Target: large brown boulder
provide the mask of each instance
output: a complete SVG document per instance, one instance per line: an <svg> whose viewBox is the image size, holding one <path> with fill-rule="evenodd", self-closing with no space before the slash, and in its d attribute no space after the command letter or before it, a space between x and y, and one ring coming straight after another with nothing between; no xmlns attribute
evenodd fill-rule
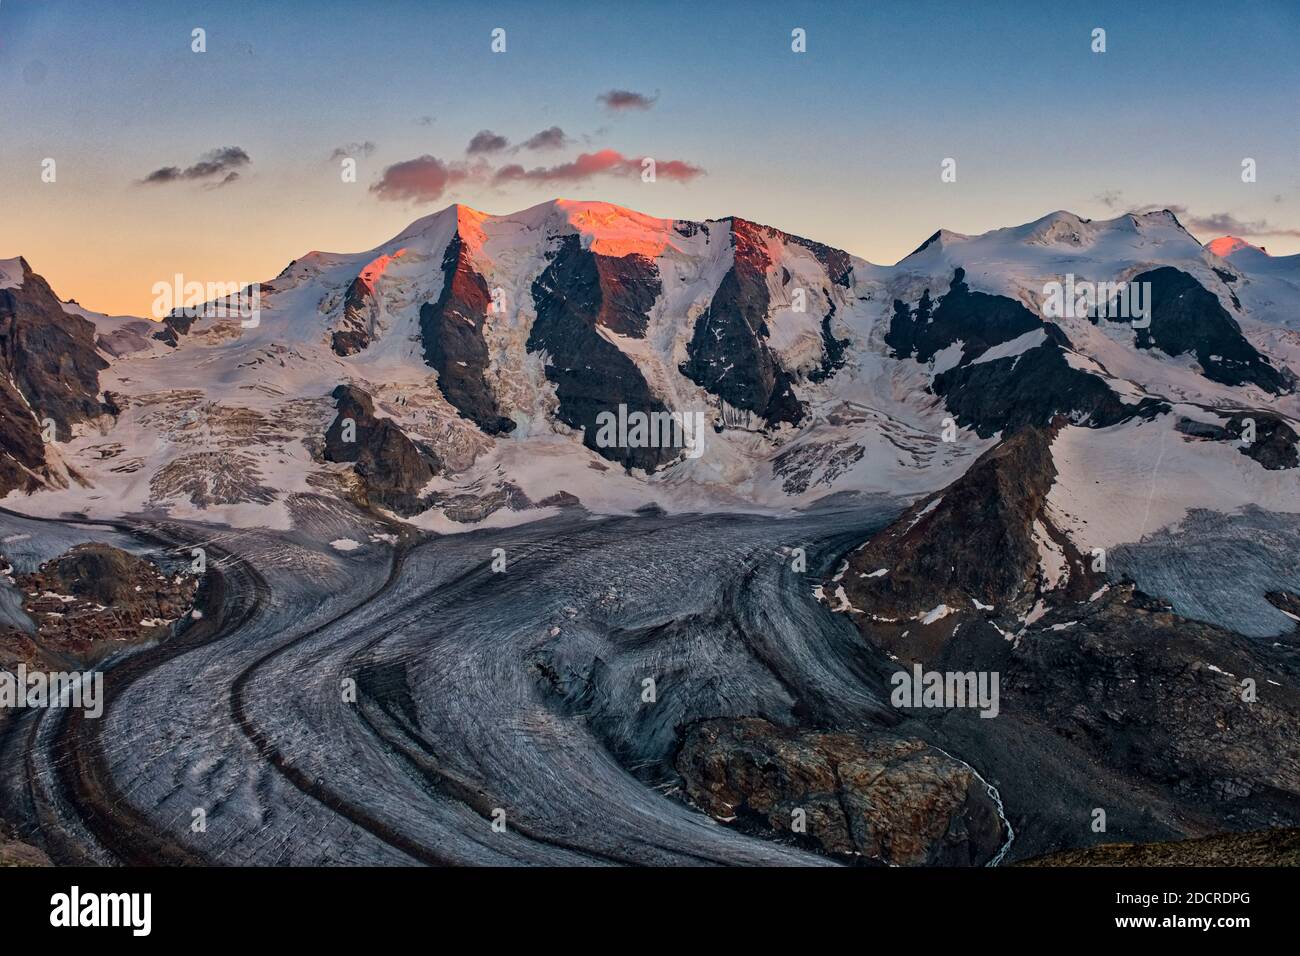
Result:
<svg viewBox="0 0 1300 956"><path fill-rule="evenodd" d="M993 795L971 767L922 741L883 733L823 732L780 727L760 718L706 720L689 728L676 762L690 800L712 817L769 835L773 832L845 860L894 865L982 865L994 860L1008 835Z"/></svg>

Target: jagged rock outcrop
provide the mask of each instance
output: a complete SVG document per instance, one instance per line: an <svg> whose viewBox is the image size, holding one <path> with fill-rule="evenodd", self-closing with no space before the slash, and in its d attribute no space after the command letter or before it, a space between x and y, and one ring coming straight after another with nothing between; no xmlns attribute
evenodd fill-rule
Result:
<svg viewBox="0 0 1300 956"><path fill-rule="evenodd" d="M350 283L344 295L343 315L339 327L331 332L331 347L335 354L342 356L352 355L363 351L372 341L370 325L367 315L371 291L359 276Z"/></svg>
<svg viewBox="0 0 1300 956"><path fill-rule="evenodd" d="M1030 603L1041 591L1059 587L1065 597L1086 596L1097 583L1083 556L1049 518L1046 500L1056 474L1050 446L1060 422L1049 428L1025 427L981 456L966 473L942 491L922 499L847 558L847 566L828 587L842 587L849 603L880 622L916 629L926 626L922 619L942 608L931 624L955 614L980 613L980 607L1005 609ZM1043 554L1056 555L1065 578L1044 579Z"/></svg>
<svg viewBox="0 0 1300 956"><path fill-rule="evenodd" d="M555 384L558 401L557 417L571 427L583 430L583 443L607 459L650 472L681 455L681 447L600 447L596 417L602 412L616 413L623 404L629 413L662 414L670 411L652 391L640 369L626 354L597 331L597 324L626 335L644 334L644 323L638 324L636 311L658 295L658 273L651 262L634 254L621 257L602 256L582 248L579 235L564 235L545 269L531 287L537 314L526 345L529 352L549 355L545 370L546 378Z"/></svg>
<svg viewBox="0 0 1300 956"><path fill-rule="evenodd" d="M20 259L22 283L14 287L0 289L0 495L14 489L33 491L49 478L40 421L47 418L55 422L55 436L60 442L70 439L72 424L99 417L106 411L99 398L98 373L109 364L97 353L94 324L84 318L64 312L62 305L45 280Z"/></svg>
<svg viewBox="0 0 1300 956"><path fill-rule="evenodd" d="M392 419L375 417L372 397L354 385L339 385L331 395L336 401L337 415L327 431L323 456L326 461L353 463L365 503L382 506L402 515L416 514L428 506L422 502L423 489L441 468L441 463L432 449L409 438Z"/></svg>
<svg viewBox="0 0 1300 956"><path fill-rule="evenodd" d="M1232 386L1252 384L1271 394L1283 394L1294 390L1297 378L1290 369L1274 367L1244 336L1239 325L1223 307L1218 298L1187 273L1173 267L1166 266L1134 276L1133 283L1150 282L1150 325L1136 330L1136 346L1143 349L1157 348L1169 356L1192 354L1209 380ZM1112 322L1127 322L1131 319L1111 318Z"/></svg>
<svg viewBox="0 0 1300 956"><path fill-rule="evenodd" d="M1181 417L1175 426L1178 431L1196 440L1235 443L1240 451L1270 471L1300 467L1300 436L1279 416L1264 411L1237 412L1226 419L1222 425ZM1247 419L1252 419L1255 427L1255 439L1247 443L1243 441Z"/></svg>
<svg viewBox="0 0 1300 956"><path fill-rule="evenodd" d="M897 298L893 304L893 315L885 340L897 358L911 357L924 364L932 360L938 352L961 341L963 358L974 358L993 346L1007 342L1043 326L1043 321L1014 299L970 290L965 281L965 270L957 267L946 293L935 304L926 288L914 310Z"/></svg>
<svg viewBox="0 0 1300 956"><path fill-rule="evenodd" d="M182 572L167 574L147 560L104 543L81 544L28 574L16 575L14 585L22 594L22 608L37 630L31 635L9 629L0 634L0 659L33 663L52 660L92 660L130 644L159 638L192 609L199 582L197 576Z"/></svg>
<svg viewBox="0 0 1300 956"><path fill-rule="evenodd" d="M1191 806L1212 806L1214 816L1241 826L1277 825L1300 822L1300 698L1286 654L1220 627L1179 617L1168 605L1121 584L1092 600L1055 607L1006 647L1006 659L985 664L1002 670L1002 713L1038 722L1101 763L1158 786Z"/></svg>
<svg viewBox="0 0 1300 956"><path fill-rule="evenodd" d="M421 305L419 316L424 361L438 371L439 388L450 403L463 415L489 434L507 434L515 428L515 422L501 413L496 397L487 380L489 357L484 331L492 298L484 279L474 268L466 246L458 233L449 240L442 264L443 286L437 301Z"/></svg>
<svg viewBox="0 0 1300 956"><path fill-rule="evenodd" d="M1046 426L1058 415L1101 428L1137 415L1148 415L1163 407L1157 400L1149 399L1127 406L1101 377L1071 366L1064 353L1073 346L1059 326L1043 321L1014 299L969 290L963 269L956 268L947 293L935 304L926 289L914 309L897 299L886 340L895 356L929 364L942 352L960 345L960 354L936 371L931 389L943 398L960 426L973 428L981 438L1027 425Z"/></svg>
<svg viewBox="0 0 1300 956"><path fill-rule="evenodd" d="M770 835L778 835L851 862L897 865L982 865L993 859L1007 838L1006 830L987 787L970 767L921 741L884 733L824 732L779 727L760 718L712 719L689 727L676 762L689 800L713 817Z"/></svg>
<svg viewBox="0 0 1300 956"><path fill-rule="evenodd" d="M724 276L707 309L697 318L687 349L688 360L680 367L684 375L731 406L757 414L770 427L785 422L798 425L805 411L793 391L794 380L768 342L769 331L766 320L770 302L766 273L773 266L766 247L766 228L743 220L731 219L734 264Z"/></svg>

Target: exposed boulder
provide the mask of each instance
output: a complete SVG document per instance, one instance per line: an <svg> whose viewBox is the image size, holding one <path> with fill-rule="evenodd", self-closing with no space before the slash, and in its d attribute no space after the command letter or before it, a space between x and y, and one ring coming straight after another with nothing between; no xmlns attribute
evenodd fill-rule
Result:
<svg viewBox="0 0 1300 956"><path fill-rule="evenodd" d="M882 733L827 732L782 728L760 718L710 719L689 728L676 762L690 800L712 817L761 832L774 833L848 861L893 865L983 865L994 859L1008 835L988 788L970 767L921 741Z"/></svg>

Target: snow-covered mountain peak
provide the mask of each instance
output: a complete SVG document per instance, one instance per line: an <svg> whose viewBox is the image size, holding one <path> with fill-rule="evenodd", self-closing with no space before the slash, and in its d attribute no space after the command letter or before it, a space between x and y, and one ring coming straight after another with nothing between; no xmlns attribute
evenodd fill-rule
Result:
<svg viewBox="0 0 1300 956"><path fill-rule="evenodd" d="M20 256L10 259L0 259L0 289L17 287L21 286L24 280L24 275L28 268L26 261Z"/></svg>
<svg viewBox="0 0 1300 956"><path fill-rule="evenodd" d="M1239 251L1246 249L1252 249L1256 251L1262 251L1256 246L1237 237L1231 236L1223 236L1206 243L1205 248L1212 253L1223 258L1227 258Z"/></svg>

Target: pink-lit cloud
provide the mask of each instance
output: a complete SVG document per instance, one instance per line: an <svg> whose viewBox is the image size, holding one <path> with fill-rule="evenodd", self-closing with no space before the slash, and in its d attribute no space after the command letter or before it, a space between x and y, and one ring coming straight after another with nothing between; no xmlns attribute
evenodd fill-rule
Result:
<svg viewBox="0 0 1300 956"><path fill-rule="evenodd" d="M428 154L385 167L379 180L370 186L370 191L383 201L431 202L441 198L447 189L473 179L481 178L485 172L484 168L458 163L449 163Z"/></svg>
<svg viewBox="0 0 1300 956"><path fill-rule="evenodd" d="M627 157L615 150L606 148L593 153L581 153L575 160L552 166L527 169L517 163L501 167L494 176L494 183L499 184L522 182L545 184L585 182L601 175L625 176L640 175L643 167L641 158ZM685 182L705 173L702 168L681 160L655 160L656 177Z"/></svg>

